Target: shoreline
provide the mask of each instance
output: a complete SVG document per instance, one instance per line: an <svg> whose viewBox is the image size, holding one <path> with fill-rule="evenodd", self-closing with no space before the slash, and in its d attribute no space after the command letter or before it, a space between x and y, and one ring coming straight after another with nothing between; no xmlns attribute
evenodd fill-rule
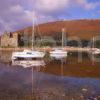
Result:
<svg viewBox="0 0 100 100"><path fill-rule="evenodd" d="M64 46L63 50L73 52L90 52L88 51L92 48L86 48L88 47L83 48L79 47L74 47L66 46L65 48ZM24 48L17 47L15 48L0 48L0 51L23 51L25 49L30 49L32 48L22 47ZM49 52L50 51L54 50L54 48L50 47L35 47L34 50L45 51ZM63 47L55 47L57 48L61 48Z"/></svg>
<svg viewBox="0 0 100 100"><path fill-rule="evenodd" d="M15 48L0 48L0 51L21 51L25 49L30 50L32 50L32 48L22 47L24 48L17 47ZM46 48L42 47L38 47L40 48L35 47L34 50L36 50L45 51L43 50L48 51L52 50L52 48L44 47Z"/></svg>

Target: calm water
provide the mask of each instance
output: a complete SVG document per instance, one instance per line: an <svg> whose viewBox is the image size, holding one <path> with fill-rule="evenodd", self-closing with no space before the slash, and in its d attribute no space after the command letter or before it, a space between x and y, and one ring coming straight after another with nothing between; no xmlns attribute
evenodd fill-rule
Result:
<svg viewBox="0 0 100 100"><path fill-rule="evenodd" d="M20 62L16 62L14 66L14 63L12 66L11 62L10 57L11 59L11 52L1 52L0 61L0 100L34 100L34 98L38 100L100 100L100 62L95 62L91 61L90 57L85 53L84 55L83 53L83 58L82 60L77 58L77 53L69 53L68 57L65 59L59 60L55 60L48 57L45 58L42 62L44 61L45 64L38 66L37 67L32 65L33 62L32 61L28 62L28 64L22 61L22 63ZM24 68L25 64L27 66L31 66L33 67Z"/></svg>

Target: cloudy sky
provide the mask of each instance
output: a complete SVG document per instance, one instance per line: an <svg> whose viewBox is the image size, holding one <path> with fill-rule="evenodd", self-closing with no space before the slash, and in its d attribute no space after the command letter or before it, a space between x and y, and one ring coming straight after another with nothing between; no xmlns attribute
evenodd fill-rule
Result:
<svg viewBox="0 0 100 100"><path fill-rule="evenodd" d="M49 22L57 20L64 20L79 19L83 19L87 18L91 19L100 18L100 0L0 0L0 34L1 34L5 31L13 31L24 28L25 27L30 26L32 25L34 20L33 20L34 18L36 22L39 23Z"/></svg>

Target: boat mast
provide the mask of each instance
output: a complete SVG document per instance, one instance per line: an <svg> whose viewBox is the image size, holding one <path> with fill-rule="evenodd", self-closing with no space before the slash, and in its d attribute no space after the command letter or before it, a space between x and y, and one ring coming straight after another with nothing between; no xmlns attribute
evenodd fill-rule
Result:
<svg viewBox="0 0 100 100"><path fill-rule="evenodd" d="M33 21L32 34L32 51L34 49L35 37L35 19L34 17Z"/></svg>
<svg viewBox="0 0 100 100"><path fill-rule="evenodd" d="M93 36L93 47L91 48L95 48L95 42L94 44L95 40Z"/></svg>
<svg viewBox="0 0 100 100"><path fill-rule="evenodd" d="M62 31L62 49L64 46L64 38L65 28L63 28Z"/></svg>

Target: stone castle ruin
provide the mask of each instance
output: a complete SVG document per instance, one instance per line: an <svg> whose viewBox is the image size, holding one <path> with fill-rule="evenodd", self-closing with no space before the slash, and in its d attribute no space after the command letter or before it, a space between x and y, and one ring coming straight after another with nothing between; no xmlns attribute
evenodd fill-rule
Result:
<svg viewBox="0 0 100 100"><path fill-rule="evenodd" d="M19 34L17 33L10 33L12 32L9 33L5 32L1 37L1 47L18 47L19 45L19 39L18 41L19 37Z"/></svg>

